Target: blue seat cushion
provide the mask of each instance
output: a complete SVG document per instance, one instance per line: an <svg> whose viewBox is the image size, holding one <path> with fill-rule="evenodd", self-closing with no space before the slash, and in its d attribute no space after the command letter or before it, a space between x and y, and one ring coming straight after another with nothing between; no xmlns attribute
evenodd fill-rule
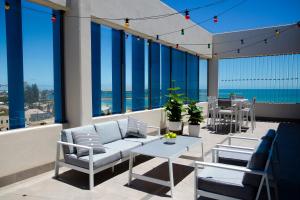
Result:
<svg viewBox="0 0 300 200"><path fill-rule="evenodd" d="M106 149L106 152L104 153L98 154L94 154L93 157L93 165L94 169L96 169L104 166L113 162L117 161L122 158L121 157L120 151L112 149ZM65 162L69 164L77 166L82 168L89 169L89 156L77 157L77 155L75 154L68 154L66 155L65 156Z"/></svg>
<svg viewBox="0 0 300 200"><path fill-rule="evenodd" d="M271 142L268 140L261 140L260 144L258 145L256 149L252 155L250 160L247 165L248 169L263 171L265 168L271 146ZM248 185L250 185L254 187L258 187L260 183L262 176L248 173L245 173L243 180L243 184Z"/></svg>
<svg viewBox="0 0 300 200"><path fill-rule="evenodd" d="M200 190L217 194L231 197L236 198L250 200L254 199L254 198L256 194L256 189L250 186L245 186L242 182L244 174L243 172L236 171L232 170L216 168L212 167L205 167L204 169L200 171L197 178L198 188Z"/></svg>
<svg viewBox="0 0 300 200"><path fill-rule="evenodd" d="M108 121L110 122L106 122L95 124L95 128L96 130L100 135L101 140L103 144L109 143L114 141L122 139L121 133L117 122L115 121Z"/></svg>
<svg viewBox="0 0 300 200"><path fill-rule="evenodd" d="M129 156L131 150L134 148L141 146L143 144L139 143L130 141L122 140L118 140L113 142L105 144L104 147L107 149L111 149L119 151L121 154L122 158L125 158Z"/></svg>

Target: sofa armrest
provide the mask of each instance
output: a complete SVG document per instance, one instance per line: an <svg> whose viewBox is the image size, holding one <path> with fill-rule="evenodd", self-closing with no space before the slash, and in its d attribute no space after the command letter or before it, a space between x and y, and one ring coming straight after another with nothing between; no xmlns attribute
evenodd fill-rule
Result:
<svg viewBox="0 0 300 200"><path fill-rule="evenodd" d="M200 168L200 166L204 166L202 168L206 166L211 167L225 169L237 171L250 173L253 174L260 175L262 176L266 174L266 172L257 170L252 170L246 167L237 166L233 165L222 164L218 163L211 163L205 162L195 161L195 168Z"/></svg>
<svg viewBox="0 0 300 200"><path fill-rule="evenodd" d="M89 147L87 146L81 145L70 143L60 141L56 142L61 145L69 146L82 148L89 149L89 150L94 148L91 147Z"/></svg>
<svg viewBox="0 0 300 200"><path fill-rule="evenodd" d="M261 140L258 138L246 137L234 136L230 136L229 135L228 140L230 146L232 142L232 139L243 140L253 141L257 141L257 142Z"/></svg>
<svg viewBox="0 0 300 200"><path fill-rule="evenodd" d="M158 134L156 135L160 136L161 135L160 131L160 127L152 126L147 126L147 128L152 128L157 129Z"/></svg>
<svg viewBox="0 0 300 200"><path fill-rule="evenodd" d="M253 151L255 148L240 146L229 145L221 144L216 144L216 146L217 148L222 147L230 148L235 149L239 149L244 150Z"/></svg>

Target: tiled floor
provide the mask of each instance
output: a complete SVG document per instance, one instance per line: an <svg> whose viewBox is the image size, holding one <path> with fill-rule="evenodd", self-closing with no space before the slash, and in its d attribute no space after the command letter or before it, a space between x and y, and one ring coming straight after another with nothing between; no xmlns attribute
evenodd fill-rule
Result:
<svg viewBox="0 0 300 200"><path fill-rule="evenodd" d="M113 174L110 169L99 173L95 175L95 187L93 191L87 190L88 186L88 175L68 169L61 169L61 174L58 180L53 178L54 171L48 172L35 177L1 188L0 189L0 200L16 200L20 199L25 200L52 199L62 200L60 199L77 200L89 199L106 200L130 200L135 199L142 200L171 199L169 189L165 187L158 185L138 180L134 180L129 188L127 184L128 176L128 161L115 167L115 171ZM201 160L201 146L196 146L177 160L174 165L175 187L174 199L179 199L184 200L193 199L193 192L194 182L193 169L192 165L195 160ZM140 174L146 174L158 178L168 180L168 166L165 160L156 158L138 157L135 164L134 171ZM205 161L211 161L211 156L210 149L217 143L226 143L227 134L215 134L204 128L200 131L204 142L204 147ZM259 137L265 133L268 129L272 128L276 129L279 123L263 122L257 122L257 126L253 134L250 130L244 133L239 134L243 136ZM237 143L241 145L253 146L253 144L245 143L247 144Z"/></svg>

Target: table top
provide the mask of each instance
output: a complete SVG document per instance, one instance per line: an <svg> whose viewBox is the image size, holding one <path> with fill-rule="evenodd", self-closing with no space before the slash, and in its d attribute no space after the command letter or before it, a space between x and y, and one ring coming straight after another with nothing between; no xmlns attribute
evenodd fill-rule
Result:
<svg viewBox="0 0 300 200"><path fill-rule="evenodd" d="M237 99L233 99L230 101L237 102L246 102L250 100L243 98L235 98Z"/></svg>
<svg viewBox="0 0 300 200"><path fill-rule="evenodd" d="M135 148L131 150L132 153L145 155L150 156L163 158L170 159L179 157L181 155L186 152L188 148L198 143L202 143L202 139L198 137L182 136L177 136L175 144L168 144L164 142L167 141L163 138L160 139L146 144L142 146Z"/></svg>

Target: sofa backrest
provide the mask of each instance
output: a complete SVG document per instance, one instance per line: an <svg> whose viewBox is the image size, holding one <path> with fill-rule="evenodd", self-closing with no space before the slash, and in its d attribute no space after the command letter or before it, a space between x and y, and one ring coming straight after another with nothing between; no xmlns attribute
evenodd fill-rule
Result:
<svg viewBox="0 0 300 200"><path fill-rule="evenodd" d="M105 122L96 124L94 125L96 130L100 135L102 143L104 144L112 142L118 140L122 139L122 135L119 128L118 123L115 121L108 121L110 122Z"/></svg>
<svg viewBox="0 0 300 200"><path fill-rule="evenodd" d="M269 129L267 133L260 139L264 140L268 140L272 143L276 135L276 131L273 129Z"/></svg>
<svg viewBox="0 0 300 200"><path fill-rule="evenodd" d="M118 126L119 124L120 133L121 131L122 138L125 138L127 130L128 122L128 118L124 119L117 120Z"/></svg>
<svg viewBox="0 0 300 200"><path fill-rule="evenodd" d="M252 155L250 160L248 163L247 168L251 169L252 170L264 171L269 155L272 143L273 142L269 140L265 138L264 140L263 138ZM255 187L259 187L262 176L248 173L245 173L243 178L243 182L241 182L245 185L249 185Z"/></svg>
<svg viewBox="0 0 300 200"><path fill-rule="evenodd" d="M72 133L72 131L89 132L95 131L95 127L92 125L88 125L86 126L78 127L67 129L62 130L61 135L61 141L69 143L74 143ZM64 154L69 154L76 153L76 148L69 146L63 145L63 150Z"/></svg>

